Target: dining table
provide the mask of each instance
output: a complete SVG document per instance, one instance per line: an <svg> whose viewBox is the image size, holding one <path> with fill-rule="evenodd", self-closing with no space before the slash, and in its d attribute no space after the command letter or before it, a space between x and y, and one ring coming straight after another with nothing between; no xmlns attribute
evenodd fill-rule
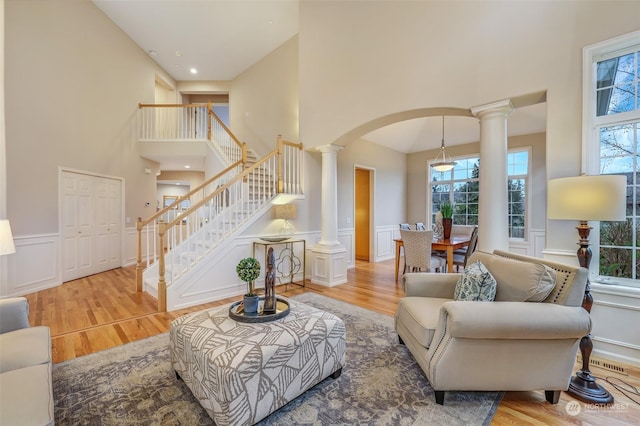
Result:
<svg viewBox="0 0 640 426"><path fill-rule="evenodd" d="M450 273L454 272L453 256L454 251L468 246L470 242L470 236L464 235L453 235L448 239L434 239L432 243L432 251L446 251L447 255L447 271ZM394 239L395 245L395 280L398 281L401 250L403 247L403 243L401 238Z"/></svg>

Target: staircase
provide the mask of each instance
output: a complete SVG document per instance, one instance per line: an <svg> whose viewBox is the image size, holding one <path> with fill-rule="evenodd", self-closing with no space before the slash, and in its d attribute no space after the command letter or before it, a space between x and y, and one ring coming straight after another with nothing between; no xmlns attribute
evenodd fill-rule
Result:
<svg viewBox="0 0 640 426"><path fill-rule="evenodd" d="M151 217L137 222L138 238L138 253L136 273L137 291L146 291L158 299L158 311L173 310L237 294L237 278L220 279L220 270L214 266L227 255L234 239L259 218L270 210L272 200L279 194L285 193L302 197L302 145L286 141L278 137L276 149L260 159L234 136L215 115L209 107L210 120L208 134L211 138L211 146L228 165L225 169ZM192 208L180 213L178 207L185 198L192 200ZM224 264L225 270L235 270ZM224 282L217 287L211 283Z"/></svg>

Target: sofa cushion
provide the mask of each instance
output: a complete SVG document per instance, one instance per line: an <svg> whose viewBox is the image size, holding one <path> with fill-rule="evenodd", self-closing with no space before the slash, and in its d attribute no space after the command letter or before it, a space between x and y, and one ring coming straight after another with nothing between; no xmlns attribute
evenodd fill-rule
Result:
<svg viewBox="0 0 640 426"><path fill-rule="evenodd" d="M496 281L481 261L477 261L467 266L457 281L454 293L454 300L459 301L493 301L496 294Z"/></svg>
<svg viewBox="0 0 640 426"><path fill-rule="evenodd" d="M0 373L25 367L51 362L51 346L50 331L49 327L43 326L37 326L35 327L25 328L6 333L0 334Z"/></svg>
<svg viewBox="0 0 640 426"><path fill-rule="evenodd" d="M484 252L476 251L471 256L468 262L475 262L479 260L483 263L497 282L495 301L540 302L544 300L554 288L556 280L556 271L549 267L540 263L525 262Z"/></svg>
<svg viewBox="0 0 640 426"><path fill-rule="evenodd" d="M54 408L52 386L51 364L47 363L5 372L0 375L0 396L0 425L54 425Z"/></svg>
<svg viewBox="0 0 640 426"><path fill-rule="evenodd" d="M419 297L404 297L399 300L396 315L396 322L401 322L421 345L428 348L433 338L439 317L440 307L452 299Z"/></svg>

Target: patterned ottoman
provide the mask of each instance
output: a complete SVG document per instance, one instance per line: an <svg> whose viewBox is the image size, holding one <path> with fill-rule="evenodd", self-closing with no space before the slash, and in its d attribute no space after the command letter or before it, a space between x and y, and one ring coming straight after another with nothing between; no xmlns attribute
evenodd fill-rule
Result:
<svg viewBox="0 0 640 426"><path fill-rule="evenodd" d="M217 425L250 425L259 421L328 377L338 378L345 363L345 326L340 318L305 304L289 300L290 312L286 317L274 321L262 323L249 323L237 322L229 318L228 306L185 315L173 321L170 328L170 351L172 366Z"/></svg>

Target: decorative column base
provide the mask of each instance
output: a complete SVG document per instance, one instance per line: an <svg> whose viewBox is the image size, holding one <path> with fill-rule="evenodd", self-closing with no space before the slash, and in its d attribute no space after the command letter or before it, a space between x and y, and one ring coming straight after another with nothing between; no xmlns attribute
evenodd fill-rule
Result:
<svg viewBox="0 0 640 426"><path fill-rule="evenodd" d="M347 283L347 271L348 251L340 245L336 246L326 246L318 244L311 248L312 256L312 273L311 282L317 284L329 287Z"/></svg>

